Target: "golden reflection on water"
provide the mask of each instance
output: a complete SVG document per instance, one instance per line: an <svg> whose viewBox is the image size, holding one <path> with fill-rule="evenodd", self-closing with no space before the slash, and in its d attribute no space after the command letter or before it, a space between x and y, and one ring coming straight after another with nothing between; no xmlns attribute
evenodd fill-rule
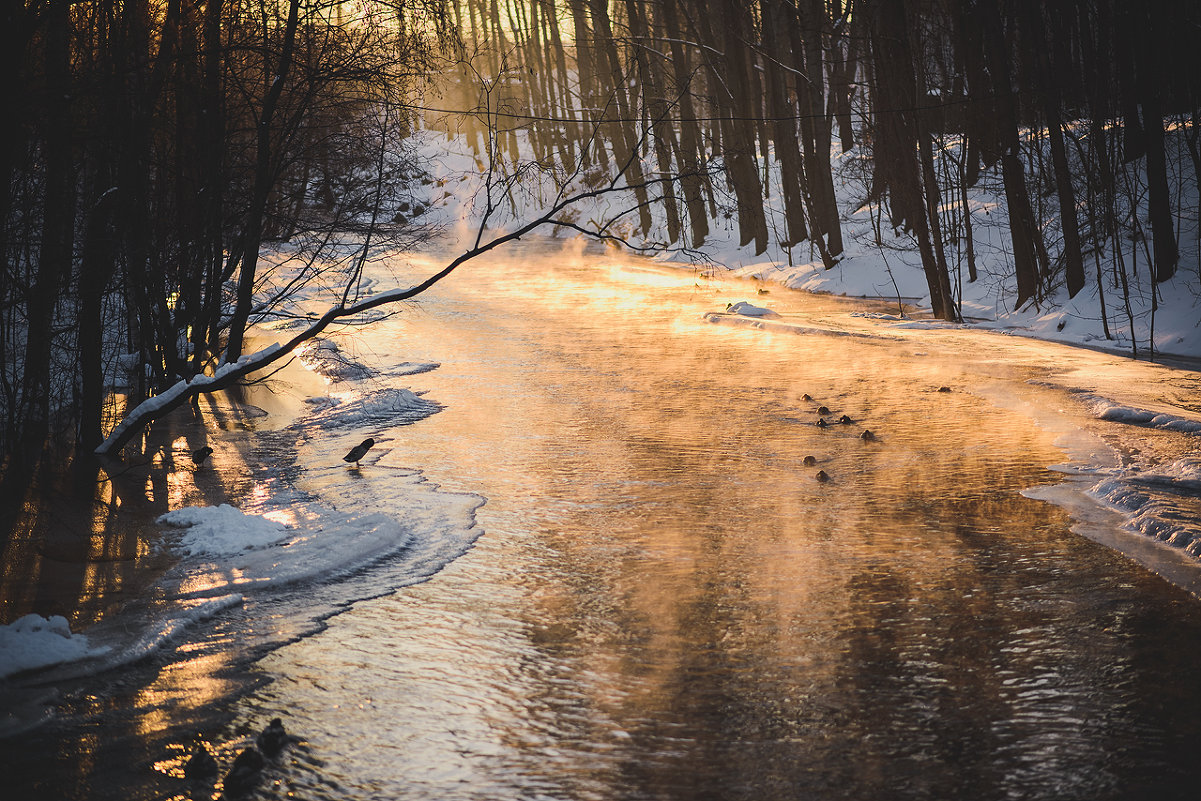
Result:
<svg viewBox="0 0 1201 801"><path fill-rule="evenodd" d="M433 579L335 619L328 631L270 656L264 667L288 678L273 700L290 705L349 786L384 794L396 786L425 797L721 798L876 797L969 797L973 786L1023 798L1052 779L1081 796L1111 780L1111 756L1149 723L1130 710L1131 682L1153 697L1163 677L1145 666L1132 642L1126 610L1176 597L1157 580L1069 531L1067 515L1018 492L1059 479L1044 468L1064 460L1055 429L1035 424L1022 405L1047 389L1033 386L1064 366L1063 348L973 339L955 332L898 332L847 318L845 305L805 299L805 323L864 330L880 339L770 333L705 324L702 313L746 297L747 286L652 270L544 268L529 264L466 274L416 312L383 322L368 342L382 362L427 359L443 366L411 382L447 407L428 421L393 432L389 464L418 467L446 488L480 492L489 499L477 514L485 533L473 551ZM816 427L818 404L854 419L848 426ZM802 306L780 291L757 301L798 316ZM1201 643L1198 621L1182 608L1178 636ZM367 712L344 711L364 696L373 699Z"/></svg>

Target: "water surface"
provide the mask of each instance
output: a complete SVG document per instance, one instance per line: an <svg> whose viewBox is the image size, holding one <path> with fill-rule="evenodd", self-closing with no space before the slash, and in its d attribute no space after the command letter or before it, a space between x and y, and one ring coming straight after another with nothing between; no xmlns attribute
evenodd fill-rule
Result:
<svg viewBox="0 0 1201 801"><path fill-rule="evenodd" d="M1087 455L1095 464L1180 457L1194 447L1188 437L1100 424L1058 386L1087 389L1146 404L1184 393L1193 377L1094 353L979 333L897 330L882 321L850 316L846 302L717 282L697 275L592 258L586 265L542 260L534 252L464 270L418 306L357 339L357 354L374 361L427 360L443 366L411 381L447 407L427 422L392 432L380 465L414 465L442 486L486 496L477 518L485 533L473 550L427 583L357 606L320 635L280 650L260 665L274 680L245 710L251 720L282 710L308 738L312 758L282 772L286 787L320 798L528 799L1069 798L1192 797L1201 769L1190 756L1201 733L1201 690L1188 678L1201 651L1201 609L1196 600L1113 550L1074 533L1068 514L1021 491L1064 481L1046 467ZM831 332L799 335L714 325L702 316L740 298L774 306L788 321ZM339 493L345 477L328 472L305 485L318 494ZM817 428L819 404L855 422ZM338 445L306 455L315 464L336 454Z"/></svg>
<svg viewBox="0 0 1201 801"><path fill-rule="evenodd" d="M340 399L380 398L406 387L445 408L419 422L366 415L333 424L318 412L246 435L256 483L243 508L265 510L282 497L344 515L386 513L429 533L396 559L230 610L134 676L113 676L69 689L71 715L10 752L6 764L30 798L210 798L220 789L180 778L197 732L226 764L276 715L304 741L266 769L262 798L495 800L541 799L1193 799L1200 779L1201 687L1193 678L1201 645L1196 565L1180 551L1119 528L1124 518L1082 494L1106 473L1125 481L1197 458L1196 436L1096 419L1084 396L1188 416L1198 375L981 331L898 328L894 306L801 295L595 252L577 255L542 242L466 267L398 315L334 339L356 368L326 390ZM740 299L771 306L801 333L741 326L705 315ZM429 483L460 505L477 496L475 543L460 529L438 538L439 502ZM1146 485L1172 503L1178 530L1201 532L1198 494L1167 480ZM430 269L437 257L411 253L376 268L380 286ZM347 448L370 435L378 443L358 470L340 461ZM299 403L320 390L296 383L275 389ZM246 643L294 641L265 655Z"/></svg>

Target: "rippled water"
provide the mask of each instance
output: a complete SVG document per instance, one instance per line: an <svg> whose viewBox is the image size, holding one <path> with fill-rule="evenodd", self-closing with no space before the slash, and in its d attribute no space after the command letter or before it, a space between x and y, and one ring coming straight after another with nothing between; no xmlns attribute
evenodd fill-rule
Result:
<svg viewBox="0 0 1201 801"><path fill-rule="evenodd" d="M470 265L400 314L337 342L343 353L375 371L349 390L365 396L406 386L445 408L413 425L286 430L267 436L299 493L346 512L386 510L404 520L415 469L445 490L482 496L475 546L423 582L388 591L435 570L439 550L431 543L426 574L370 570L353 576L358 597L374 595L229 679L190 693L159 678L160 700L141 698L147 730L171 732L192 705L218 708L233 722L210 735L229 760L248 734L278 715L304 741L266 772L262 796L333 799L1192 799L1200 785L1201 689L1194 677L1201 651L1201 602L1118 551L1127 550L1185 586L1198 586L1196 565L1175 550L1117 528L1122 519L1082 494L1099 479L1194 458L1196 436L1097 420L1073 389L1143 408L1180 411L1198 397L1196 375L996 334L898 328L892 321L849 313L896 310L773 291L591 252L582 262L539 243L504 259ZM135 770L158 795L127 786L95 797L158 797L187 750L182 733L170 745L148 735ZM732 326L704 314L749 298L808 330L801 334ZM341 465L346 448L370 434L380 443L359 472ZM1183 530L1201 531L1186 491L1156 484L1179 508ZM279 601L278 618L315 601L302 591ZM854 422L818 428L819 405ZM201 651L224 659L219 625ZM421 271L427 256L411 255L392 268ZM179 797L204 797L209 788L178 784ZM180 678L224 674L190 667Z"/></svg>
<svg viewBox="0 0 1201 801"><path fill-rule="evenodd" d="M1097 428L1049 379L1119 393L1155 370L1108 357L990 335L896 331L848 315L847 305L776 293L754 298L807 325L855 331L863 336L772 334L706 323L702 313L747 296L749 285L721 285L685 272L537 264L532 259L467 270L414 309L357 341L364 359L440 361L442 368L412 380L447 408L420 425L395 432L386 463L420 466L434 482L487 497L477 519L486 532L472 551L425 584L357 606L321 634L278 651L260 665L274 680L245 709L250 720L282 711L307 738L309 751L279 778L304 797L359 799L1192 798L1201 770L1190 756L1201 733L1201 691L1189 677L1201 652L1201 605L1116 552L1070 532L1067 514L1020 491L1063 481L1045 467L1067 461L1059 437L1101 459L1124 448L1180 453L1189 439ZM816 428L818 404L855 423ZM317 493L341 478L315 480Z"/></svg>

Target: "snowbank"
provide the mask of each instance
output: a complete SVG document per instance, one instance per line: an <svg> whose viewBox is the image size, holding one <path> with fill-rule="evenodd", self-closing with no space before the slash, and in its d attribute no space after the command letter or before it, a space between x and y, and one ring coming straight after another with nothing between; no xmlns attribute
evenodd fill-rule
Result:
<svg viewBox="0 0 1201 801"><path fill-rule="evenodd" d="M0 626L0 679L25 671L39 669L100 656L108 652L108 647L92 647L86 635L71 633L67 619L61 616L42 617L31 613L6 626Z"/></svg>
<svg viewBox="0 0 1201 801"><path fill-rule="evenodd" d="M395 554L409 544L412 534L395 519L385 514L346 514L309 504L296 510L301 517L293 528L260 515L248 514L227 505L212 507L186 507L159 517L159 523L182 531L175 548L187 558L164 579L164 587L174 586L173 593L180 598L206 597L295 584L304 581L331 580Z"/></svg>
<svg viewBox="0 0 1201 801"><path fill-rule="evenodd" d="M1031 337L1143 355L1153 340L1155 353L1201 357L1201 258L1195 221L1184 214L1179 232L1180 267L1175 278L1156 287L1156 300L1145 276L1133 273L1129 308L1109 280L1097 285L1094 265L1089 265L1089 284L1073 298L1060 286L1040 303L1013 310L1012 301L1016 296L1005 197L998 178L985 179L968 191L978 279L970 281L962 252L951 253L951 278L967 324ZM842 209L845 254L833 268L827 270L809 242L786 248L772 241L762 255L740 245L736 221L721 210L737 206L732 198L717 198L718 215L710 220L710 235L698 252L668 251L658 258L665 264L685 269L718 270L807 292L901 300L928 315L930 299L916 244L908 233L893 231L877 205L863 203L863 154L855 149L833 155L838 208ZM462 138L424 130L414 138L435 175L424 200L430 209L424 218L456 233L464 247L474 238L487 203L479 163ZM492 235L542 214L545 200L556 196L553 186L530 186L494 198L488 228ZM577 222L608 220L633 204L627 199L612 196L592 199L569 210L567 216ZM655 227L646 238L626 218L611 230L639 244L665 240L666 225L660 204L651 204ZM771 231L785 229L778 170L770 164L765 210ZM1145 262L1138 242L1127 242L1122 257L1128 265ZM1184 198L1197 196L1188 176L1182 176ZM572 230L547 228L543 233L577 238ZM1099 269L1110 274L1105 255Z"/></svg>

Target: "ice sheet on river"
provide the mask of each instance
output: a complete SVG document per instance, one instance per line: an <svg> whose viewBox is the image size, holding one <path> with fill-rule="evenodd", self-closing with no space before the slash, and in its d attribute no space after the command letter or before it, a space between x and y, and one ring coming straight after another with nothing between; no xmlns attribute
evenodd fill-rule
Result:
<svg viewBox="0 0 1201 801"><path fill-rule="evenodd" d="M1140 454L1137 461L1121 457L1116 451L1111 463L1101 464L1087 457L1062 469L1086 482L1082 487L1086 495L1115 515L1121 529L1159 544L1170 546L1194 560L1201 559L1201 459L1187 456L1156 461L1153 450L1139 447L1139 436L1135 435L1131 452ZM1124 436L1118 431L1120 441L1127 441L1130 431L1149 429L1189 438L1201 435L1201 421L1169 412L1151 410L1118 402L1087 390L1068 389L1097 420L1129 428ZM1062 503L1063 497L1053 488L1037 488L1024 493L1029 496ZM1142 562L1163 573L1156 558L1147 559L1147 550L1134 547L1143 553ZM1129 554L1132 547L1117 540L1103 539L1107 544ZM1195 576L1173 579L1182 586L1195 587Z"/></svg>
<svg viewBox="0 0 1201 801"><path fill-rule="evenodd" d="M378 596L426 579L468 550L476 538L475 511L483 501L476 495L444 492L416 470L382 464L388 450L360 472L341 463L342 443L369 434L386 442L395 429L423 420L443 407L408 389L389 385L370 388L360 383L330 397L312 399L307 412L282 429L257 431L247 463L256 489L240 502L240 506L184 507L161 516L162 546L179 559L160 579L150 596L133 602L122 613L81 633L70 631L65 620L26 620L0 629L0 679L9 676L28 690L154 658L165 660L201 658L205 652L232 651L235 659L248 658L319 628L325 619L359 600ZM18 720L0 720L0 737L23 730L44 718L44 707L36 703ZM297 484L315 474L323 478L315 493Z"/></svg>

